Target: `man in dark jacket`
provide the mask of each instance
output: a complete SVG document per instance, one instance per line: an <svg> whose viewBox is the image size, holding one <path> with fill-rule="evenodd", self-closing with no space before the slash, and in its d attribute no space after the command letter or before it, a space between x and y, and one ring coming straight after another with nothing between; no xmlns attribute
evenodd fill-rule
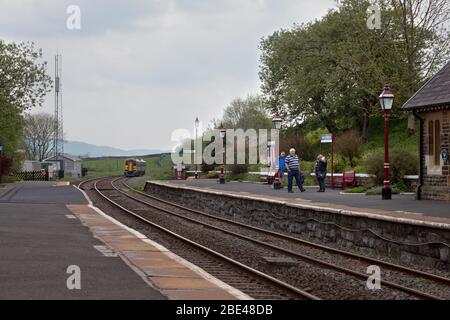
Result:
<svg viewBox="0 0 450 320"><path fill-rule="evenodd" d="M325 179L327 175L327 162L324 156L320 154L317 158L315 166L315 174L317 179L319 183L320 188L317 192L325 192Z"/></svg>

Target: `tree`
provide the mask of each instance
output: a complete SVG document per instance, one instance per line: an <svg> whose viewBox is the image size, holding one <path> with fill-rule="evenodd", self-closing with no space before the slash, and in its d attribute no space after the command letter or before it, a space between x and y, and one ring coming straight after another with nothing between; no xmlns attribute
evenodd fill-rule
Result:
<svg viewBox="0 0 450 320"><path fill-rule="evenodd" d="M51 155L55 124L55 120L52 115L45 113L40 113L38 114L25 116L25 126L23 134L23 137L27 155L29 159L42 161L43 160Z"/></svg>
<svg viewBox="0 0 450 320"><path fill-rule="evenodd" d="M250 96L245 99L238 98L232 101L229 106L225 108L222 121L224 126L227 128L241 129L245 130L252 129L270 129L272 126L272 121L267 112L267 105L261 96Z"/></svg>
<svg viewBox="0 0 450 320"><path fill-rule="evenodd" d="M383 23L380 30L370 30L367 26L367 9L373 1L345 0L340 3L337 10L332 10L321 19L308 24L296 25L291 29L278 31L263 40L260 45L261 53L260 77L262 82L262 91L269 102L271 111L280 110L290 126L297 126L312 119L316 119L331 132L356 128L360 131L364 140L368 138L369 118L379 113L378 98L384 81L389 80L395 90L398 106L407 100L420 86L449 56L449 45L450 33L443 28L450 16L449 11L450 5L447 0L379 0L375 1L382 10ZM400 114L397 107L394 117Z"/></svg>
<svg viewBox="0 0 450 320"><path fill-rule="evenodd" d="M0 39L0 145L4 145L4 150L9 163L13 163L17 170L23 155L18 151L22 146L23 141L22 136L24 124L22 113L27 110L35 106L40 106L46 93L50 90L51 84L51 79L46 73L46 62L40 62L42 56L42 52L34 47L34 43L6 43Z"/></svg>
<svg viewBox="0 0 450 320"><path fill-rule="evenodd" d="M42 58L42 50L35 48L34 43L6 43L0 40L0 95L11 105L17 108L22 112L27 110L33 107L42 105L45 95L50 91L52 83L51 79L46 72L47 62L39 62Z"/></svg>

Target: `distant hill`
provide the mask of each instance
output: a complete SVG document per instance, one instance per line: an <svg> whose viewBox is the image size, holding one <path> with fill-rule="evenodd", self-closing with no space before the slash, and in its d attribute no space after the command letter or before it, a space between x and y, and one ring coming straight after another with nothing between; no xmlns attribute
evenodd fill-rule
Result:
<svg viewBox="0 0 450 320"><path fill-rule="evenodd" d="M159 154L167 152L167 150L151 149L141 149L125 150L117 148L106 146L99 146L87 143L75 141L66 141L64 145L64 152L69 154L78 156L83 157L111 157L142 156L146 155Z"/></svg>

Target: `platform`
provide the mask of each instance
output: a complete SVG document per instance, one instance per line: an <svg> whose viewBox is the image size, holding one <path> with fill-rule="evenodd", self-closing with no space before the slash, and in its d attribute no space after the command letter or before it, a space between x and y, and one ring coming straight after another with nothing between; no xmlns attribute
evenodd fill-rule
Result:
<svg viewBox="0 0 450 320"><path fill-rule="evenodd" d="M36 182L10 184L0 192L0 299L143 299L148 300L171 299L245 299L246 296L196 268L139 233L122 225L91 205L86 199L81 191L64 183ZM68 289L66 281L72 274L67 272L69 266L78 266L81 272L81 289Z"/></svg>
<svg viewBox="0 0 450 320"><path fill-rule="evenodd" d="M320 193L316 192L319 187L306 187L306 192L302 193L296 188L294 188L294 193L288 193L286 187L280 190L274 190L273 187L265 184L246 182L229 182L225 184L219 184L215 179L200 179L198 180L174 180L167 183L180 186L199 188L205 190L215 190L238 195L245 195L259 198L274 199L289 203L297 204L298 203L328 208L347 210L358 212L365 212L402 218L410 218L415 220L432 221L446 223L450 224L450 203L444 201L422 200L416 200L414 194L403 194L393 195L391 200L382 200L380 196L368 196L364 194L349 194L344 192L340 189L327 189L325 193Z"/></svg>

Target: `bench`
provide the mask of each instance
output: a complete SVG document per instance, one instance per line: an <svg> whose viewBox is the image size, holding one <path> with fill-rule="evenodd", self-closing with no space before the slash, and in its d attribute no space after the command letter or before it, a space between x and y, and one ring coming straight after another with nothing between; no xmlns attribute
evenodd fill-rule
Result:
<svg viewBox="0 0 450 320"><path fill-rule="evenodd" d="M346 186L356 187L356 172L354 171L350 171L348 172L344 172L342 176L342 187L344 190Z"/></svg>

